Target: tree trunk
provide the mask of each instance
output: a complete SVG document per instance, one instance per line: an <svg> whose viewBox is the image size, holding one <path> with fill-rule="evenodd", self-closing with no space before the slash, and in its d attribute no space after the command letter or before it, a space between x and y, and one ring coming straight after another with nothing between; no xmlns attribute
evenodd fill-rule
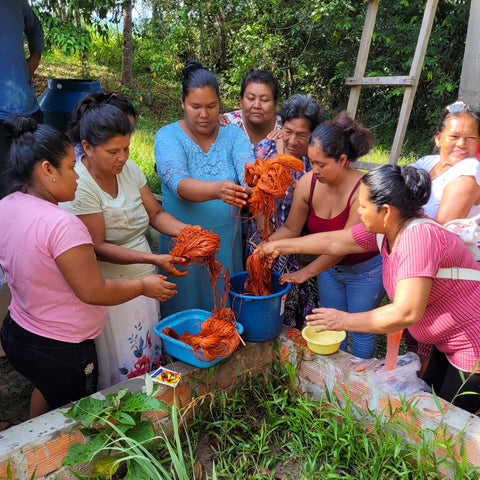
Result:
<svg viewBox="0 0 480 480"><path fill-rule="evenodd" d="M122 65L122 75L121 79L122 85L130 89L132 85L132 64L133 48L132 25L132 12L134 1L132 0L128 6L123 7L123 42Z"/></svg>

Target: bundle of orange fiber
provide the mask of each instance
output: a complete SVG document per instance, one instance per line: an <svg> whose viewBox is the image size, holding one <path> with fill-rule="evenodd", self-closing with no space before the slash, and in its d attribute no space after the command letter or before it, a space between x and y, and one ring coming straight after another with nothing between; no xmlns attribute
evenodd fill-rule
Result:
<svg viewBox="0 0 480 480"><path fill-rule="evenodd" d="M266 160L256 159L254 163L247 163L245 166L245 183L252 188L252 193L248 201L253 216L261 215L265 215L264 232L265 240L268 240L268 224L269 220L276 212L276 199L283 197L287 189L292 183L292 178L291 171L303 171L304 165L301 160L291 156L283 154L279 154L274 157Z"/></svg>
<svg viewBox="0 0 480 480"><path fill-rule="evenodd" d="M304 170L304 163L300 160L289 155L279 154L274 157L266 160L256 159L254 164L247 163L245 167L245 183L252 188L252 193L248 201L252 215L264 215L263 237L268 241L269 229L269 222L272 216L276 215L277 199L283 197L288 187L292 185L293 180L291 172ZM248 277L244 285L244 292L255 296L272 294L270 262L256 254L252 254L247 259L246 265L248 273Z"/></svg>
<svg viewBox="0 0 480 480"><path fill-rule="evenodd" d="M170 251L170 255L183 257L187 259L184 265L188 265L192 263L206 266L209 273L209 281L212 286L215 303L218 297L216 281L223 271L223 266L215 257L220 247L220 237L212 231L202 229L200 225L184 227L172 241L174 245Z"/></svg>
<svg viewBox="0 0 480 480"><path fill-rule="evenodd" d="M219 357L223 358L231 354L237 347L240 341L240 336L236 330L236 318L234 312L230 309L225 307L229 288L228 268L225 273L223 293L218 306L214 307L209 318L203 322L199 334L194 334L186 332L179 336L172 328L166 328L161 331L167 335L191 346L196 357L202 361L212 361Z"/></svg>
<svg viewBox="0 0 480 480"><path fill-rule="evenodd" d="M270 262L266 257L254 252L247 258L246 265L248 276L244 284L244 289L245 293L255 296L261 296L270 295L272 292L272 278L270 266Z"/></svg>

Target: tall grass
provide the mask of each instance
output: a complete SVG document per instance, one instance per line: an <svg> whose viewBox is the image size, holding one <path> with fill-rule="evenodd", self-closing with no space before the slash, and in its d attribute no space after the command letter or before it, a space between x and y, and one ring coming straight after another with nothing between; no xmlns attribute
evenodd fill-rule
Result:
<svg viewBox="0 0 480 480"><path fill-rule="evenodd" d="M209 409L201 412L187 430L195 443L210 447L219 478L246 478L259 480L281 478L317 480L374 480L387 479L430 480L442 478L447 469L455 480L478 479L479 471L465 462L465 450L461 450L462 459L457 461L453 453L460 438L448 438L441 426L436 430L425 428L421 429L403 420L406 413L416 410L414 405L405 401L394 412L392 407L379 416L361 410L349 398L348 392L343 392L341 402L329 392L322 401L313 401L291 387L291 377L276 365L274 371L268 378L256 377L234 391L221 391L216 394ZM405 439L414 435L420 440L418 444L407 443ZM434 454L440 449L445 452L443 457Z"/></svg>
<svg viewBox="0 0 480 480"><path fill-rule="evenodd" d="M141 168L147 179L148 184L154 193L161 194L161 182L155 170L154 145L154 139L156 131L159 127L154 124L151 117L143 117L138 118L136 123L134 136L132 136L130 148L130 159L136 163Z"/></svg>

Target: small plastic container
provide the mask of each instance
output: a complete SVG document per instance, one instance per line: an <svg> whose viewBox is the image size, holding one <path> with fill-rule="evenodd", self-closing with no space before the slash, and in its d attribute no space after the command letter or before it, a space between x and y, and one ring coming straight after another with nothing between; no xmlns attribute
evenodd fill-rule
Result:
<svg viewBox="0 0 480 480"><path fill-rule="evenodd" d="M307 326L302 331L302 336L307 342L308 347L312 352L325 355L334 354L339 348L341 343L346 337L346 331L331 331L315 332L316 326Z"/></svg>
<svg viewBox="0 0 480 480"><path fill-rule="evenodd" d="M187 332L194 334L199 333L202 323L211 316L211 312L200 309L190 309L171 315L157 323L154 327L154 333L162 339L166 352L172 356L188 364L201 368L207 368L218 363L227 357L219 357L212 361L207 360L203 361L196 356L191 346L162 333L162 329L171 328L180 336L182 333ZM243 326L237 322L237 330L240 335L243 331Z"/></svg>

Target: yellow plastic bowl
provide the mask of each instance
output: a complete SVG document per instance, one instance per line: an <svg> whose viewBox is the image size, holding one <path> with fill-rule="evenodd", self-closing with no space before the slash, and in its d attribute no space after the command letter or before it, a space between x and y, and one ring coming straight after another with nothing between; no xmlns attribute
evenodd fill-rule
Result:
<svg viewBox="0 0 480 480"><path fill-rule="evenodd" d="M325 355L334 354L339 348L341 343L346 337L346 331L325 331L317 333L315 330L318 326L307 326L302 331L302 336L307 342L308 347L312 352Z"/></svg>

